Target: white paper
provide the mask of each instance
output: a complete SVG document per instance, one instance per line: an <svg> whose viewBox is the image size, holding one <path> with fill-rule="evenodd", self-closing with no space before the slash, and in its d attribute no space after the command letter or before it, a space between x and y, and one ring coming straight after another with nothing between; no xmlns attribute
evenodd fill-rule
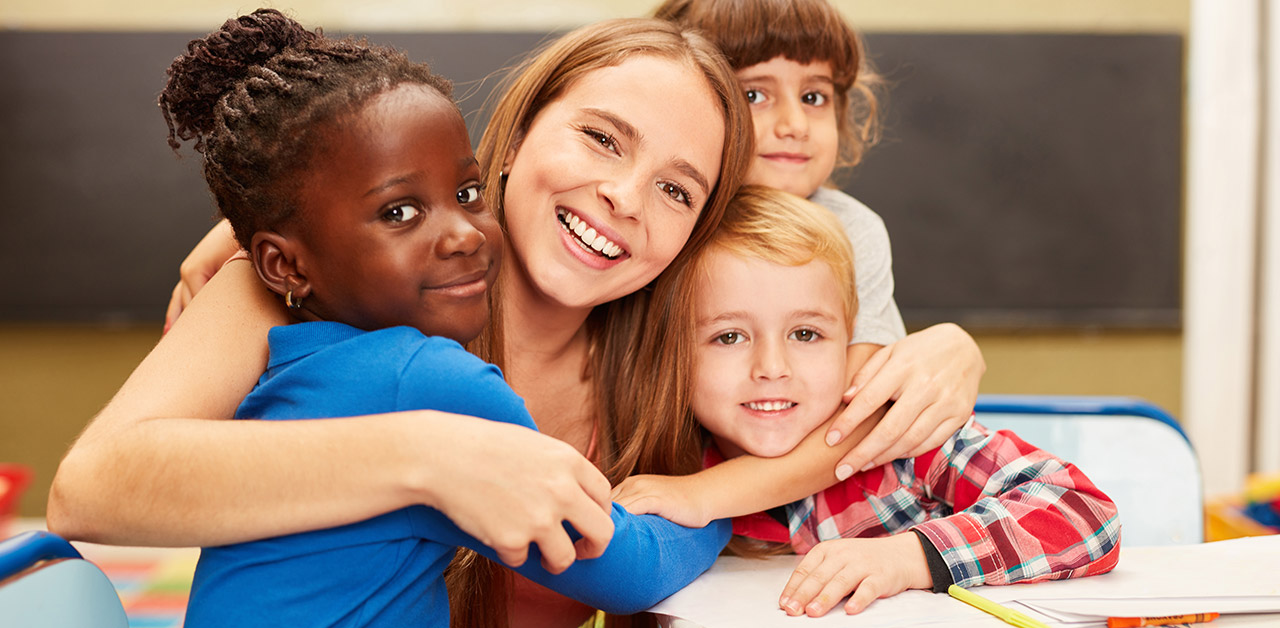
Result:
<svg viewBox="0 0 1280 628"><path fill-rule="evenodd" d="M1239 613L1280 612L1280 535L1194 545L1122 548L1119 564L1112 573L1079 579L997 587L973 587L975 593L1023 612L1050 625L1082 628L1108 616L1159 616L1199 612ZM902 627L938 625L957 626L1000 626L1004 623L948 596L913 590L874 603L860 615L848 617L839 604L825 618L789 617L777 607L778 597L799 558L792 555L765 559L721 558L712 569L681 591L654 607L652 612L675 617L706 628L746 628L777 625ZM1280 627L1280 614L1269 616Z"/></svg>

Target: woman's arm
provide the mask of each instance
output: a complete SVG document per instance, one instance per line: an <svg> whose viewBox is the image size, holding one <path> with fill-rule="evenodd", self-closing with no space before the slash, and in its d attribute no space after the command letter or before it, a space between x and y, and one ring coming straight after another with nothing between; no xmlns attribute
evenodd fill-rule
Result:
<svg viewBox="0 0 1280 628"><path fill-rule="evenodd" d="M555 544L554 565L570 563L574 548L562 539L565 513L583 513L589 503L599 517L608 518L608 482L569 445L524 428L446 414L399 413L359 418L280 422L227 420L266 366L266 330L286 320L275 298L263 289L248 261L233 261L220 270L77 441L60 465L49 497L49 529L72 538L119 544L170 545L219 545L351 523L404 506L426 503L447 512L464 530L496 548L506 563L519 564L530 542ZM592 538L582 555L599 554L605 542ZM508 504L504 512L493 512L494 499ZM585 523L579 529L600 529Z"/></svg>

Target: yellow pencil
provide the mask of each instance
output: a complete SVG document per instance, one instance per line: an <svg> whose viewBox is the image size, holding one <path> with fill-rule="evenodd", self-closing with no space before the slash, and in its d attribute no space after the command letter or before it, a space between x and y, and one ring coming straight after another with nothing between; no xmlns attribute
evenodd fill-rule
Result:
<svg viewBox="0 0 1280 628"><path fill-rule="evenodd" d="M954 598L992 615L1011 625L1021 628L1049 628L1047 625L1017 611L986 599L959 586L953 584L948 589L948 593Z"/></svg>

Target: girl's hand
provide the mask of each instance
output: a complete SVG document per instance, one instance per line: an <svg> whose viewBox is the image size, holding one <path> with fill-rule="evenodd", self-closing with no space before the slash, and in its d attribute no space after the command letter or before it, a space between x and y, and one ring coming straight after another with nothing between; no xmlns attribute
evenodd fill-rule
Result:
<svg viewBox="0 0 1280 628"><path fill-rule="evenodd" d="M446 514L460 528L496 551L504 563L515 568L526 561L530 543L539 545L543 566L551 573L561 573L577 559L596 558L604 553L614 532L609 482L593 464L567 443L524 427L468 418L459 426L469 432L463 440L439 449L440 460L433 467L468 470L431 483L432 498L424 501ZM575 545L563 527L566 521L583 536Z"/></svg>
<svg viewBox="0 0 1280 628"><path fill-rule="evenodd" d="M180 280L174 289L166 312L165 329L167 331L192 299L218 271L224 263L241 249L234 237L228 221L224 219L216 224L202 239L180 265Z"/></svg>
<svg viewBox="0 0 1280 628"><path fill-rule="evenodd" d="M823 616L845 597L852 594L844 609L850 615L859 613L878 598L888 597L909 589L927 589L933 587L923 549L916 534L910 531L889 537L861 539L839 539L820 543L804 557L785 586L778 604L789 616L805 614L811 617Z"/></svg>
<svg viewBox="0 0 1280 628"><path fill-rule="evenodd" d="M848 405L827 433L827 444L837 444L877 409L892 400L893 404L875 429L840 460L835 475L842 480L858 471L888 463L894 459L917 456L941 444L971 416L986 365L975 340L956 324L944 323L917 332L876 352L857 372L844 398Z"/></svg>
<svg viewBox="0 0 1280 628"><path fill-rule="evenodd" d="M704 527L712 520L702 506L711 502L709 497L700 497L702 484L696 474L685 476L639 475L628 477L612 490L612 499L632 514L656 514L680 525L696 528Z"/></svg>

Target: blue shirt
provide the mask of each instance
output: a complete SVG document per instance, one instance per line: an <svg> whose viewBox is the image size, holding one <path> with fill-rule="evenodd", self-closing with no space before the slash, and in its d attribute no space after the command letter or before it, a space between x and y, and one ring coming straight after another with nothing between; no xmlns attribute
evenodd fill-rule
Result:
<svg viewBox="0 0 1280 628"><path fill-rule="evenodd" d="M457 528L440 511L415 505L350 525L201 550L187 613L185 628L212 626L448 626L448 600L442 573L458 545L472 548L495 560L497 554ZM270 420L313 419L419 409L441 410L536 428L521 399L508 387L497 368L471 355L453 340L426 336L407 326L367 332L340 323L312 322L274 328L269 332L270 358L267 371L237 411L236 417ZM556 591L612 613L634 613L645 609L671 594L710 567L730 536L728 521L718 521L703 529L689 529L652 515L632 516L615 503L611 514L616 530L607 550L601 558L577 561L564 574L552 575L541 568L537 547L531 547L528 561L515 571Z"/></svg>

